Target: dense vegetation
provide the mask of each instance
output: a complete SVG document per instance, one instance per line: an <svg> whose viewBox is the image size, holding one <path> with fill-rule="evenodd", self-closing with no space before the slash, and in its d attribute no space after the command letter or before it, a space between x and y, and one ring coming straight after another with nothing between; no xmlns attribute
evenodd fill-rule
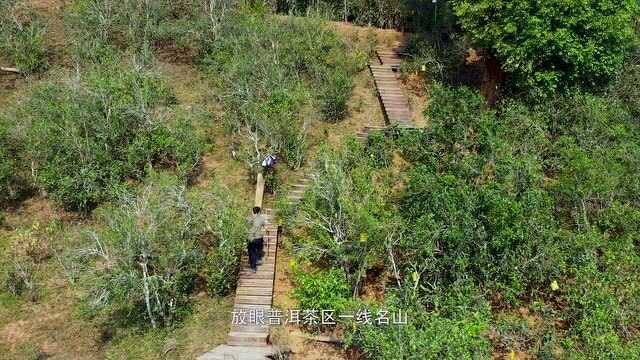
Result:
<svg viewBox="0 0 640 360"><path fill-rule="evenodd" d="M345 44L331 31L324 29L319 21L281 19L265 13L264 9L259 8L246 11L229 13L211 35L205 38L200 61L205 72L215 79L220 91L219 97L226 109L223 120L229 131L249 139L240 143L240 157L253 167L266 153L279 154L291 168L298 168L303 164L307 143L307 132L316 118L315 111L321 114L320 120L334 122L343 118L347 111L347 101L351 95L353 73L363 67L366 54L359 53L356 49L347 49Z"/></svg>
<svg viewBox="0 0 640 360"><path fill-rule="evenodd" d="M85 251L94 270L83 275L82 282L90 289L87 304L91 310L100 310L130 323L146 323L153 327L172 325L183 317L191 300L189 296L195 287L200 274L214 295L224 295L235 282L238 272L240 255L247 232L244 216L237 199L226 189L218 187L206 192L191 192L187 190L184 182L168 175L154 175L137 196L124 193L116 206L108 206L100 209L98 217L106 228L90 234L93 243L89 250Z"/></svg>
<svg viewBox="0 0 640 360"><path fill-rule="evenodd" d="M638 286L636 276L640 266L638 246L640 210L640 184L636 175L640 169L640 134L637 96L638 54L627 50L632 43L633 5L616 8L610 19L616 26L590 27L589 13L601 20L601 12L579 12L588 18L575 26L588 26L590 30L617 37L614 41L591 36L602 50L551 53L540 50L546 61L526 56L535 66L514 66L508 85L542 97L509 98L506 92L494 108L488 108L478 90L464 86L464 52L456 48L462 42L454 36L446 48L428 36L414 40L408 49L417 56L402 65L405 72L419 71L421 65L428 64L427 76L439 80L428 84L430 99L424 113L429 122L425 129L372 134L364 148L350 140L341 148L326 150L316 161L313 184L297 209L282 209L296 226L291 229L296 257L309 273L293 272L297 288L293 295L302 304L317 304L345 311L364 308L410 311L408 326L344 325L346 346L356 348L368 358L475 358L522 353L542 358L634 358L640 355ZM517 54L528 52L525 39L506 36ZM467 26L472 41L502 31L502 26L493 33ZM457 8L464 28L464 11L488 9L458 1ZM589 64L572 71L572 54ZM371 300L371 288L384 284L384 293ZM520 19L521 13L501 11L498 16ZM588 59L595 54L608 53L612 58ZM568 24L574 23L557 8L560 19ZM345 286L351 286L352 296L336 290ZM498 46L498 41L483 39L485 46ZM531 38L531 46L547 46ZM537 83L534 79L557 80Z"/></svg>
<svg viewBox="0 0 640 360"><path fill-rule="evenodd" d="M48 66L47 53L47 48L45 42L45 37L46 27L41 17L26 3L14 0L4 0L0 2L0 11L3 15L0 19L0 36L3 40L0 43L0 58L4 57L11 62L10 66L14 66L20 72L24 74L28 74L43 70Z"/></svg>
<svg viewBox="0 0 640 360"><path fill-rule="evenodd" d="M143 178L147 164L175 168L182 174L189 175L197 166L202 149L189 118L182 117L178 114L160 114L160 107L169 105L173 101L169 89L157 75L135 65L127 71L118 63L89 70L79 78L73 78L41 84L21 103L12 116L23 119L25 148L22 160L29 162L37 184L47 191L51 197L64 206L72 209L89 210L97 204L109 198L111 193L127 178ZM171 125L166 115L173 116Z"/></svg>
<svg viewBox="0 0 640 360"><path fill-rule="evenodd" d="M346 21L365 26L374 26L384 28L396 28L412 32L431 30L437 30L443 27L448 27L451 22L452 14L446 1L441 0L437 2L429 1L405 0L388 0L378 1L356 0L345 1L333 0L310 1L305 0L296 2L284 1L275 1L271 3L275 12L297 15L317 15L334 20Z"/></svg>
<svg viewBox="0 0 640 360"><path fill-rule="evenodd" d="M356 287L384 268L388 274L386 307L410 309L413 318L409 327L358 327L347 339L371 358L425 358L485 356L491 349L485 333L491 330L493 351L519 350L545 358L563 353L590 358L609 356L628 358L638 357L638 339L633 330L639 323L640 306L635 277L640 265L637 240L640 215L640 186L636 174L640 168L640 127L630 108L614 97L576 94L531 107L509 99L496 111L483 109L483 100L477 91L466 88L450 88L436 83L432 87L432 99L424 114L431 120L426 130L396 133L393 146L408 164L406 176L391 176L387 165L366 154L380 142L372 142L364 149L341 149L318 162L316 181L299 209L305 231L297 235L297 254L321 267L347 269L345 281ZM535 314L534 323L527 326L513 311L525 308ZM301 302L309 301L304 293L298 293ZM314 303L324 302L316 297Z"/></svg>
<svg viewBox="0 0 640 360"><path fill-rule="evenodd" d="M26 318L25 312L51 312L89 332L90 350L104 351L107 358L136 358L150 346L147 358L171 357L182 332L205 298L228 326L229 294L236 285L247 232L245 215L250 206L243 196L253 184L233 172L246 163L253 177L264 154L276 154L292 170L309 164L312 181L300 204L282 203L279 213L294 257L289 263L293 297L301 309L333 309L340 313L408 311L408 324L401 326L342 322L338 330L345 348L371 359L489 358L493 356L556 358L640 358L640 242L640 51L638 7L635 1L351 1L277 2L73 0L58 13L62 26L48 26L47 9L12 0L0 0L0 60L11 75L0 115L0 318L9 323L0 333L50 320ZM332 31L317 15L367 25L414 30L400 78L426 90L425 129L373 131L364 144L350 137L337 147L335 135L311 149L333 124L348 118L354 79L371 55ZM484 62L492 58L506 74L496 104L480 96L480 67L469 66L473 46ZM225 332L205 320L200 349ZM48 354L20 350L0 342L0 351L41 358ZM62 28L66 45L49 42L48 31ZM195 90L182 79L203 81L198 96L179 92ZM268 186L275 189L280 173L269 173ZM333 328L309 325L306 330L328 333ZM176 76L180 71L193 71L193 77Z"/></svg>
<svg viewBox="0 0 640 360"><path fill-rule="evenodd" d="M10 17L1 18L0 35L11 40L0 48L2 66L15 66L18 91L5 101L0 112L0 209L10 214L8 222L0 212L0 302L3 306L2 318L33 305L62 306L51 299L64 299L63 315L101 335L82 334L110 357L146 351L135 347L138 340L151 347L150 356L165 356L164 343L187 323L203 315L199 304L218 302L204 314L220 312L226 327L226 296L235 288L247 232L245 216L248 207L236 188L232 191L212 175L226 160L202 174L203 154L219 143L217 157L230 149L252 165L266 152L278 153L292 168L301 166L307 149L306 136L314 122L337 122L347 116L347 103L351 95L353 74L363 68L367 55L343 41L319 20L285 19L269 14L261 4L244 7L224 2L76 0L67 4L54 20L48 12L56 10L10 1L0 3ZM183 92L193 84L173 84L166 68L183 70L190 67L217 95L196 94L209 104L198 103ZM55 56L50 57L44 19L52 20L54 31L64 31L65 44L53 44ZM208 334L195 344L212 344L210 324L202 323ZM33 350L10 349L3 343L0 350L23 355ZM44 356L39 343L34 345L33 356ZM213 115L209 111L215 107L223 110ZM22 76L38 71L38 77ZM211 138L213 131L222 139Z"/></svg>
<svg viewBox="0 0 640 360"><path fill-rule="evenodd" d="M634 17L637 13L638 5L637 1L546 1L542 3L526 0L504 2L453 0L453 6L462 27L479 47L490 49L491 55L496 57L504 71L513 77L510 85L539 96L546 95L555 91L582 86L595 87L615 75L623 62L625 51L633 38Z"/></svg>
<svg viewBox="0 0 640 360"><path fill-rule="evenodd" d="M73 34L73 52L77 61L100 61L104 54L114 48L136 54L140 59L150 60L156 50L163 48L173 49L177 58L187 60L193 57L199 37L206 28L208 14L219 10L201 2L192 0L167 1L129 1L119 2L111 0L76 0L65 11L65 20L69 33Z"/></svg>

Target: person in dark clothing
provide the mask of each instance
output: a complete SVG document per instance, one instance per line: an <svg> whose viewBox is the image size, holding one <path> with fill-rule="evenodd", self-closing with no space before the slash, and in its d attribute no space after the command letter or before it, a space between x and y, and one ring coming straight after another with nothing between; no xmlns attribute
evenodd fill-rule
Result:
<svg viewBox="0 0 640 360"><path fill-rule="evenodd" d="M249 238L248 239L248 248L249 260L251 271L255 273L257 269L257 265L261 263L262 251L264 240L263 232L266 225L266 220L261 213L261 207L253 207L252 214L247 220L250 226Z"/></svg>

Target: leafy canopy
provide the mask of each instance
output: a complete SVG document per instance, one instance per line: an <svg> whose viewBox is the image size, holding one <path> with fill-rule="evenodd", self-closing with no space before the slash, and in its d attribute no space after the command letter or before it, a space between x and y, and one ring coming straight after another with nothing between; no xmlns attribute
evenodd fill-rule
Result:
<svg viewBox="0 0 640 360"><path fill-rule="evenodd" d="M517 86L530 87L539 92L553 92L571 84L594 86L603 80L615 74L623 62L626 49L633 37L633 20L638 8L636 0L550 0L546 1L526 0L505 1L485 0L454 0L454 9L463 28L479 46L489 49L502 64L504 70L515 77Z"/></svg>

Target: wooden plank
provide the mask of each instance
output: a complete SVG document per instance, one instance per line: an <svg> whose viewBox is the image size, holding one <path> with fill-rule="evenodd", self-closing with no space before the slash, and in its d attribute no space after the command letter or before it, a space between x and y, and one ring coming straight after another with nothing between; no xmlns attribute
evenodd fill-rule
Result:
<svg viewBox="0 0 640 360"><path fill-rule="evenodd" d="M232 333L233 332L252 333L260 334L261 333L268 334L270 328L266 325L254 324L234 324L231 328Z"/></svg>
<svg viewBox="0 0 640 360"><path fill-rule="evenodd" d="M255 197L254 206L262 207L265 183L262 173L258 173L257 177L256 186L256 190Z"/></svg>
<svg viewBox="0 0 640 360"><path fill-rule="evenodd" d="M267 279L247 279L241 278L238 282L238 286L243 287L258 287L262 288L267 287L272 287L273 285L273 280Z"/></svg>
<svg viewBox="0 0 640 360"><path fill-rule="evenodd" d="M408 108L408 104L409 104L407 99L398 98L394 99L390 98L381 98L382 101L385 106L388 105L397 107Z"/></svg>
<svg viewBox="0 0 640 360"><path fill-rule="evenodd" d="M227 339L227 345L244 345L263 346L267 345L268 334L248 333L231 331Z"/></svg>
<svg viewBox="0 0 640 360"><path fill-rule="evenodd" d="M252 279L262 279L266 280L274 278L274 274L269 272L263 273L258 272L256 273L252 273L249 271L240 271L240 276L246 277L250 277Z"/></svg>
<svg viewBox="0 0 640 360"><path fill-rule="evenodd" d="M271 295L267 296L249 295L237 295L235 299L235 303L240 305L244 304L267 305L271 305L272 301L272 297Z"/></svg>
<svg viewBox="0 0 640 360"><path fill-rule="evenodd" d="M273 287L238 287L236 290L236 295L252 295L267 296L271 296L273 291Z"/></svg>

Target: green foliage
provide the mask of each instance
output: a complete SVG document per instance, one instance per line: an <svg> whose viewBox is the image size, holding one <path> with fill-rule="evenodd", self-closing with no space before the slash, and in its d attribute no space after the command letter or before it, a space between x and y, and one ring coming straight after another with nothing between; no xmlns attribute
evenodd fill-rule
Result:
<svg viewBox="0 0 640 360"><path fill-rule="evenodd" d="M489 341L482 334L487 328L486 321L474 318L458 320L447 319L435 314L416 312L408 325L388 325L377 328L371 325L356 327L355 334L350 334L346 345L357 345L361 352L369 359L375 360L390 359L466 359L485 358L489 357Z"/></svg>
<svg viewBox="0 0 640 360"><path fill-rule="evenodd" d="M421 133L400 133L397 142L404 157L414 164L402 197L401 212L410 231L398 244L396 261L402 273L416 284L417 297L422 303L443 313L457 306L448 303L448 295L442 296L440 288L457 287L461 281L469 281L499 295L500 303L512 306L532 298L557 299L550 302L566 304L553 309L570 325L568 336L560 340L540 339L540 345L527 350L542 354L555 354L560 346L569 353L590 358L610 356L625 358L638 354L637 338L627 330L638 324L637 280L632 279L638 271L639 258L632 240L638 237L638 152L640 148L640 128L625 103L613 98L581 94L559 97L532 107L513 101L504 101L495 113L482 109L482 101L477 93L465 88L452 89L435 84L428 108L429 126ZM553 279L559 284L559 291L548 288Z"/></svg>
<svg viewBox="0 0 640 360"><path fill-rule="evenodd" d="M210 231L215 236L207 242L208 253L206 257L203 275L207 288L210 294L221 296L227 294L234 288L237 281L241 256L246 246L246 240L248 231L244 207L237 196L222 188L215 188L213 199L209 199L209 209L213 209L209 215L211 219L209 223L211 227Z"/></svg>
<svg viewBox="0 0 640 360"><path fill-rule="evenodd" d="M232 285L223 283L233 278L221 280L219 272L237 272L238 244L244 243L246 228L230 194L225 189L217 189L210 193L191 193L187 191L184 182L173 176L155 174L137 195L123 194L117 205L107 206L97 211L97 216L105 226L89 234L94 245L87 253L94 257L91 271L85 274L82 283L88 290L87 304L90 309L105 313L120 321L157 327L170 325L181 319L189 308L191 294L204 261L202 245L210 248L207 263L217 259L214 269L209 269L205 278L216 291L222 291Z"/></svg>
<svg viewBox="0 0 640 360"><path fill-rule="evenodd" d="M65 22L74 41L74 52L79 60L88 60L100 63L104 53L113 48L129 50L148 60L153 49L160 46L174 48L179 52L194 53L201 34L207 20L205 16L209 7L195 0L178 0L144 1L138 0L119 2L111 0L79 0L73 2L65 11Z"/></svg>
<svg viewBox="0 0 640 360"><path fill-rule="evenodd" d="M317 261L344 269L356 295L368 270L372 269L379 261L378 254L385 251L385 246L400 232L394 208L385 201L383 178L375 178L374 167L359 142L352 138L343 148L329 149L325 147L318 158L312 183L297 210L297 222L305 226L305 234L298 239L296 246L298 256L306 260Z"/></svg>
<svg viewBox="0 0 640 360"><path fill-rule="evenodd" d="M618 73L616 81L612 83L610 91L610 96L622 102L628 107L628 111L636 117L640 116L640 89L637 85L640 81L640 44L638 39L635 52L631 55L623 68ZM635 36L640 38L640 35Z"/></svg>
<svg viewBox="0 0 640 360"><path fill-rule="evenodd" d="M190 176L196 169L202 149L202 143L194 132L189 118L166 119L158 113L161 106L170 105L174 100L167 85L154 73L136 66L125 69L117 63L102 67L93 68L82 77L50 82L37 86L24 102L18 106L17 116L25 120L27 125L28 158L32 160L37 183L48 191L50 196L65 207L84 211L109 198L114 190L120 187L125 178L143 178L148 166L176 168L180 174Z"/></svg>
<svg viewBox="0 0 640 360"><path fill-rule="evenodd" d="M388 311L390 322L397 318L399 309L406 316L407 324L401 325L391 323L386 325L372 324L368 325L356 324L348 324L345 328L345 347L356 346L369 359L466 359L487 358L490 353L490 343L484 335L489 328L489 306L483 300L469 308L467 303L478 296L465 284L456 284L460 288L449 288L442 297L442 312L429 311L411 300L401 301L392 293L388 295L384 305L375 306L370 310L372 314L376 314L379 306Z"/></svg>
<svg viewBox="0 0 640 360"><path fill-rule="evenodd" d="M392 141L385 132L377 131L373 131L368 134L366 152L372 165L376 167L385 167L390 165L393 157L393 146Z"/></svg>
<svg viewBox="0 0 640 360"><path fill-rule="evenodd" d="M0 118L0 209L9 203L21 199L29 190L29 186L23 175L22 163L20 157L23 149L21 137L15 133L9 123L8 117L6 118L1 113Z"/></svg>
<svg viewBox="0 0 640 360"><path fill-rule="evenodd" d="M242 8L231 13L217 26L210 27L208 36L204 38L200 62L205 72L211 75L220 91L220 99L229 111L224 118L226 126L230 131L247 137L250 143L243 148L241 156L254 168L264 153L279 153L291 168L301 167L306 149L306 136L309 124L302 111L309 106L320 112L325 121L337 121L346 115L346 103L350 96L352 84L351 77L360 65L356 56L346 54L350 51L335 34L327 29L318 21L307 19L284 19L264 14L260 9Z"/></svg>
<svg viewBox="0 0 640 360"><path fill-rule="evenodd" d="M462 26L479 46L490 50L502 64L504 70L513 76L520 88L539 96L543 96L578 85L594 87L616 74L623 62L627 48L633 36L634 17L637 13L638 7L636 0L612 1L572 1L556 0L543 2L526 0L510 1L483 1L455 0L453 6Z"/></svg>
<svg viewBox="0 0 640 360"><path fill-rule="evenodd" d="M46 27L40 16L26 3L23 4L14 0L2 0L0 3L0 11L3 15L0 19L0 36L3 40L0 43L0 54L12 61L13 65L22 73L29 74L44 70L48 67L47 50L44 36L46 31Z"/></svg>
<svg viewBox="0 0 640 360"><path fill-rule="evenodd" d="M402 328L347 326L347 346L355 346L371 358L487 357L489 344L483 336L490 322L486 304L489 300L507 308L550 301L549 322L541 332L500 329L501 352L515 348L544 356L555 356L560 351L596 359L611 354L624 358L637 355L637 337L629 330L638 325L638 284L634 277L638 270L637 240L638 226L638 172L639 129L626 104L614 99L580 94L563 97L530 108L516 101L505 101L496 112L486 110L478 93L467 88L453 89L434 84L426 112L430 125L423 131L396 131L394 142L374 134L365 150L355 142L320 156L313 185L298 209L308 231L299 237L297 245L300 256L315 263L341 267L352 284L362 269L369 269L373 258L388 260L394 278L389 283L401 296L400 307L412 305L423 320ZM384 175L384 165L367 160L367 155L391 153L395 145L411 164L400 199L400 209L394 209L395 195L367 187L384 178L385 189L391 187ZM560 315L570 326L567 336L558 340L553 321ZM356 216L358 207L367 208L368 219ZM353 245L359 234L369 247ZM376 226L363 235L359 227L363 224ZM520 342L510 342L509 336L523 337ZM452 335L445 337L433 336L441 331ZM356 205L347 199L358 199Z"/></svg>
<svg viewBox="0 0 640 360"><path fill-rule="evenodd" d="M337 0L326 0L316 1L300 0L295 2L281 1L276 1L271 4L276 12L300 15L316 15L339 21L348 21L358 25L401 29L414 32L422 30L437 30L450 27L453 22L453 15L446 2L440 1L436 4L430 1L404 0L386 0L382 1L354 0L345 1Z"/></svg>
<svg viewBox="0 0 640 360"><path fill-rule="evenodd" d="M337 268L332 268L328 270L322 270L311 272L306 272L301 270L297 270L294 275L294 283L296 287L293 290L293 296L298 302L300 309L313 310L335 310L337 314L341 313L347 306L351 296L351 289L346 277L344 270Z"/></svg>

